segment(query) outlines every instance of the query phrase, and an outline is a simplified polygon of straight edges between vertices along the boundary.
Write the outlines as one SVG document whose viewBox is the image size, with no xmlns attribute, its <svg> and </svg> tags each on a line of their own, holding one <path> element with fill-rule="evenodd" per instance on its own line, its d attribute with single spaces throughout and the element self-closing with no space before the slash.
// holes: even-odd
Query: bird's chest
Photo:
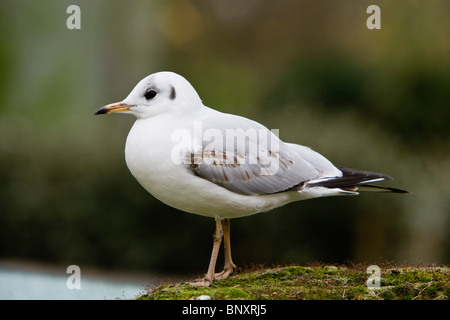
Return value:
<svg viewBox="0 0 450 320">
<path fill-rule="evenodd" d="M 146 126 L 136 123 L 131 130 L 127 138 L 125 150 L 125 156 L 127 165 L 132 174 L 145 189 L 157 197 L 162 197 L 166 194 L 173 192 L 174 187 L 182 183 L 179 178 L 186 175 L 186 167 L 181 158 L 184 151 L 188 146 L 186 141 L 180 140 L 177 130 L 155 124 L 147 124 Z"/>
</svg>

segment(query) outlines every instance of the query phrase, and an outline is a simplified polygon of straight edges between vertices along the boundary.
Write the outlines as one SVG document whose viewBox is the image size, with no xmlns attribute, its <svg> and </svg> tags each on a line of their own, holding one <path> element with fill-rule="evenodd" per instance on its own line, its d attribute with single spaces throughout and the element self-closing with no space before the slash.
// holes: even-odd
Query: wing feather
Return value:
<svg viewBox="0 0 450 320">
<path fill-rule="evenodd" d="M 311 180 L 323 177 L 335 177 L 343 174 L 325 158 L 309 148 L 294 144 L 284 143 L 275 134 L 259 123 L 242 117 L 221 113 L 220 119 L 214 117 L 215 113 L 202 120 L 203 130 L 212 129 L 208 137 L 208 141 L 198 141 L 197 149 L 188 151 L 184 158 L 195 162 L 185 163 L 190 171 L 198 176 L 237 193 L 249 195 L 260 194 L 269 194 L 281 192 L 300 186 Z"/>
</svg>

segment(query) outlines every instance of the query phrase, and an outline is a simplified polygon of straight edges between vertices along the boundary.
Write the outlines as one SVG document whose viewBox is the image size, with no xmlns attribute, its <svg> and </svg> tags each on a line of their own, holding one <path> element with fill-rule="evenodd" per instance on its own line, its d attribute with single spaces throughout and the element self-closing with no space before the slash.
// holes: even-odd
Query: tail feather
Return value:
<svg viewBox="0 0 450 320">
<path fill-rule="evenodd" d="M 336 166 L 343 174 L 341 177 L 337 177 L 325 180 L 315 182 L 307 184 L 310 187 L 317 187 L 336 188 L 351 192 L 362 191 L 372 191 L 402 193 L 409 193 L 408 191 L 400 189 L 387 187 L 383 187 L 374 185 L 369 185 L 369 183 L 377 182 L 381 181 L 392 180 L 392 178 L 386 174 L 355 169 Z"/>
</svg>

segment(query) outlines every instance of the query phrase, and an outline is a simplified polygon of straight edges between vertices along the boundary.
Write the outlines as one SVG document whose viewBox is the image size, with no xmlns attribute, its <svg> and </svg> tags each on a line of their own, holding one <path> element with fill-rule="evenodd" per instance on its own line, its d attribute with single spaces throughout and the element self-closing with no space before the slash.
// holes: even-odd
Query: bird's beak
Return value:
<svg viewBox="0 0 450 320">
<path fill-rule="evenodd" d="M 131 107 L 134 107 L 134 105 L 131 105 L 120 102 L 115 102 L 117 103 L 112 103 L 104 106 L 97 110 L 94 114 L 96 115 L 103 114 L 107 114 L 111 113 L 128 111 Z"/>
</svg>

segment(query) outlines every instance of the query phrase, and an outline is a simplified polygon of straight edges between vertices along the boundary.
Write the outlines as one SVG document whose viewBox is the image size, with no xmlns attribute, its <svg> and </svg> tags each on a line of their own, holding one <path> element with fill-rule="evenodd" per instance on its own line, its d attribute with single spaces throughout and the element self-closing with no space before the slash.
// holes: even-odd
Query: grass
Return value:
<svg viewBox="0 0 450 320">
<path fill-rule="evenodd" d="M 294 266 L 289 266 L 269 268 L 260 268 L 237 273 L 225 280 L 216 282 L 211 286 L 206 288 L 190 286 L 183 283 L 164 285 L 151 290 L 138 297 L 139 300 L 184 300 L 197 299 L 202 296 L 212 300 L 448 300 L 450 296 L 450 267 L 433 267 L 405 266 L 400 267 L 380 266 L 381 271 L 380 284 L 379 288 L 368 288 L 367 281 L 370 275 L 366 272 L 367 266 L 358 265 L 352 266 L 331 266 L 327 265 L 315 266 Z"/>
</svg>

